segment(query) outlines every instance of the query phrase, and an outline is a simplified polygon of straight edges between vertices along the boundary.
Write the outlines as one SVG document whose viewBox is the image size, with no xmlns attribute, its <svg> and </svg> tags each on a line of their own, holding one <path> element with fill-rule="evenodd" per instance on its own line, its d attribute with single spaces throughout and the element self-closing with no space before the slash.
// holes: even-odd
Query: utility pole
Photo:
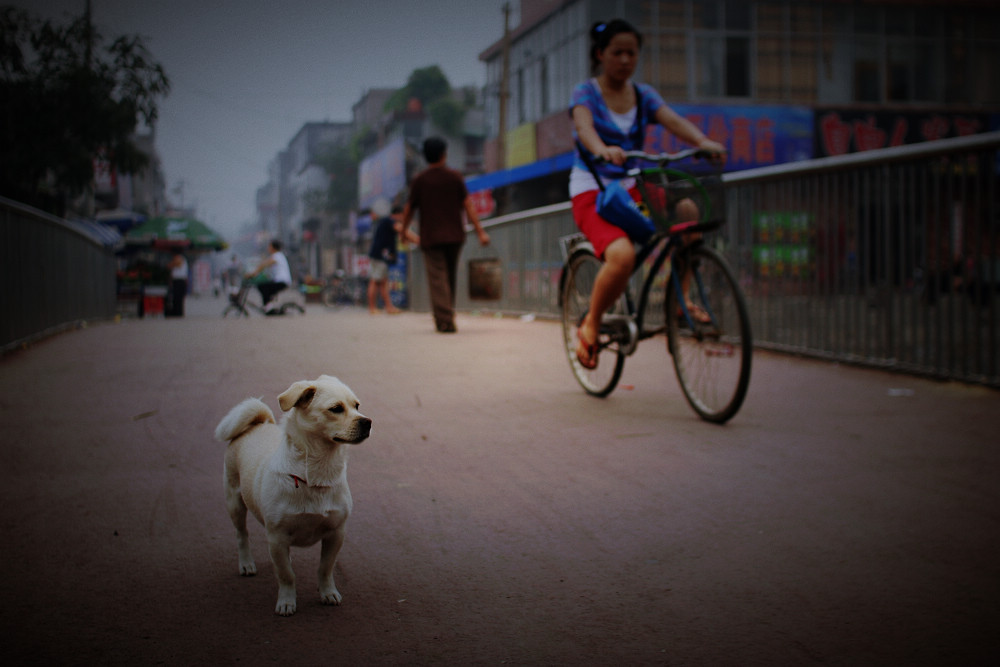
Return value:
<svg viewBox="0 0 1000 667">
<path fill-rule="evenodd" d="M 511 9 L 509 1 L 503 5 L 504 19 L 504 28 L 502 46 L 502 61 L 501 78 L 499 94 L 499 126 L 497 140 L 498 170 L 506 169 L 506 159 L 505 142 L 507 119 L 507 110 L 509 94 L 509 54 L 510 50 L 509 27 L 509 21 Z"/>
<path fill-rule="evenodd" d="M 93 37 L 93 30 L 91 6 L 91 0 L 86 0 L 85 5 L 85 18 L 86 28 L 85 51 L 85 65 L 88 70 L 90 69 L 92 63 Z"/>
</svg>

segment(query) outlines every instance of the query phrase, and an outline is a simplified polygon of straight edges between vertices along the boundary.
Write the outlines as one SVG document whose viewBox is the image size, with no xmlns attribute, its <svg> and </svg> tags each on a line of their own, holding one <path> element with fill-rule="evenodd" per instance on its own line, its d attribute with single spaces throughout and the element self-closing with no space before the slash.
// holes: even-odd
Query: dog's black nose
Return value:
<svg viewBox="0 0 1000 667">
<path fill-rule="evenodd" d="M 372 420 L 369 418 L 365 418 L 360 420 L 358 425 L 360 434 L 364 437 L 368 437 L 370 434 L 372 424 Z"/>
</svg>

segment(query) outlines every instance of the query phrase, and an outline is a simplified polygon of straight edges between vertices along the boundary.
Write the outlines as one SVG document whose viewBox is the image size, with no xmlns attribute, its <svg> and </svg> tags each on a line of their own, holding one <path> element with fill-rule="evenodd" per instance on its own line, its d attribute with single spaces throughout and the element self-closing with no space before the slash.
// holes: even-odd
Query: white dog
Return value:
<svg viewBox="0 0 1000 667">
<path fill-rule="evenodd" d="M 358 412 L 359 401 L 352 391 L 336 378 L 324 375 L 313 381 L 296 382 L 277 398 L 286 415 L 278 426 L 270 409 L 260 399 L 247 399 L 232 409 L 216 428 L 215 438 L 229 442 L 225 459 L 224 484 L 228 511 L 237 532 L 240 575 L 256 575 L 256 566 L 250 550 L 246 522 L 248 508 L 266 529 L 271 558 L 279 584 L 276 614 L 287 616 L 296 612 L 295 578 L 290 561 L 290 547 L 306 547 L 322 541 L 319 581 L 320 599 L 325 604 L 339 604 L 342 598 L 334 583 L 334 565 L 344 539 L 345 524 L 353 506 L 346 476 L 348 453 L 346 445 L 362 443 L 370 434 L 372 420 Z"/>
</svg>

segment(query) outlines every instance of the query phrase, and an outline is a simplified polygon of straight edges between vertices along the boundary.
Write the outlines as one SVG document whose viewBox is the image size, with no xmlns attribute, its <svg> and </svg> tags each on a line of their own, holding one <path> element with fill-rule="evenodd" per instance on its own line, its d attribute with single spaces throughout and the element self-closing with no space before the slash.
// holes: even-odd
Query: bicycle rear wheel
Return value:
<svg viewBox="0 0 1000 667">
<path fill-rule="evenodd" d="M 324 305 L 329 308 L 335 308 L 341 305 L 342 299 L 342 289 L 338 286 L 325 286 L 321 293 L 321 300 Z"/>
<path fill-rule="evenodd" d="M 749 384 L 752 354 L 752 340 L 747 307 L 742 293 L 730 267 L 715 250 L 699 244 L 678 252 L 672 263 L 672 273 L 666 301 L 667 343 L 679 383 L 688 402 L 701 418 L 714 423 L 724 423 L 735 415 L 743 403 Z"/>
<path fill-rule="evenodd" d="M 561 298 L 564 347 L 573 375 L 584 390 L 594 396 L 605 397 L 615 388 L 622 374 L 625 356 L 619 345 L 614 339 L 611 323 L 602 324 L 599 340 L 598 366 L 592 370 L 583 367 L 578 360 L 576 352 L 578 345 L 578 328 L 589 308 L 594 281 L 603 263 L 589 251 L 575 253 L 568 261 L 563 281 Z M 620 310 L 620 304 L 614 310 Z"/>
<path fill-rule="evenodd" d="M 295 302 L 285 302 L 280 307 L 280 313 L 283 315 L 305 315 L 305 310 L 302 306 Z"/>
</svg>

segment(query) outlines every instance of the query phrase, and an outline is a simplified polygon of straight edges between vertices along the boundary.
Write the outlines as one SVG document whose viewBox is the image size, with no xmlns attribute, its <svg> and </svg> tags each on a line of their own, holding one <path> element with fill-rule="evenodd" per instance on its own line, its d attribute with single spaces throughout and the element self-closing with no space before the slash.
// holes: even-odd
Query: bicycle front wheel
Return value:
<svg viewBox="0 0 1000 667">
<path fill-rule="evenodd" d="M 721 255 L 711 248 L 699 244 L 678 252 L 672 262 L 672 273 L 666 301 L 667 343 L 679 383 L 688 402 L 701 418 L 714 423 L 725 423 L 737 413 L 743 402 L 749 385 L 752 354 L 752 339 L 746 302 L 732 271 Z"/>
<path fill-rule="evenodd" d="M 233 314 L 237 317 L 244 316 L 248 317 L 249 315 L 245 308 L 233 303 L 229 303 L 225 308 L 222 315 L 225 318 L 232 314 Z"/>
<path fill-rule="evenodd" d="M 615 388 L 622 374 L 625 356 L 606 325 L 602 324 L 599 341 L 598 363 L 596 369 L 588 369 L 579 363 L 576 352 L 578 345 L 578 328 L 589 309 L 591 295 L 595 279 L 602 265 L 601 261 L 591 252 L 583 251 L 575 254 L 569 259 L 564 274 L 561 297 L 564 347 L 573 375 L 584 390 L 594 396 L 605 397 Z"/>
</svg>

